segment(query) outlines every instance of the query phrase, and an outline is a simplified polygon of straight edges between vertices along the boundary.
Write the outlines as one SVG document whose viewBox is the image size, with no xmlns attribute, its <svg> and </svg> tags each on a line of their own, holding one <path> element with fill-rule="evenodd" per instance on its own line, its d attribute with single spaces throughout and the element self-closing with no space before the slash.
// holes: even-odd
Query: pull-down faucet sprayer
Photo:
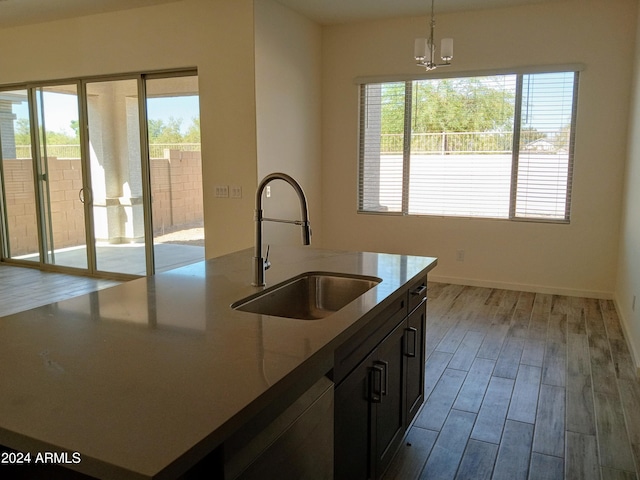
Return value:
<svg viewBox="0 0 640 480">
<path fill-rule="evenodd" d="M 271 173 L 264 178 L 259 185 L 256 193 L 255 216 L 255 241 L 253 262 L 254 264 L 254 280 L 252 285 L 257 286 L 265 286 L 265 272 L 270 266 L 268 259 L 268 249 L 266 258 L 262 258 L 262 222 L 267 221 L 294 224 L 302 227 L 302 240 L 304 245 L 309 245 L 311 242 L 311 230 L 308 218 L 308 212 L 307 201 L 304 192 L 298 182 L 289 175 L 282 173 Z M 291 185 L 299 197 L 302 220 L 287 220 L 268 218 L 263 218 L 262 205 L 262 195 L 265 188 L 271 181 L 276 179 L 285 181 Z"/>
</svg>

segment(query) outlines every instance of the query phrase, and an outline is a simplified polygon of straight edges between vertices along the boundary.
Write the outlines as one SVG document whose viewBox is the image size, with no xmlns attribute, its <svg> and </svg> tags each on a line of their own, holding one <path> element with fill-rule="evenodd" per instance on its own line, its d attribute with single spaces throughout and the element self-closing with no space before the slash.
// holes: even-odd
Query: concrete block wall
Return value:
<svg viewBox="0 0 640 480">
<path fill-rule="evenodd" d="M 152 210 L 155 234 L 174 231 L 186 226 L 203 224 L 202 183 L 202 165 L 200 152 L 182 152 L 174 150 L 165 150 L 165 159 L 151 159 L 152 199 Z M 80 199 L 82 184 L 81 160 L 77 159 L 63 159 L 49 158 L 48 163 L 49 192 L 55 249 L 85 245 L 84 206 Z M 15 257 L 38 252 L 37 218 L 33 177 L 33 165 L 30 159 L 3 160 L 11 257 Z"/>
<path fill-rule="evenodd" d="M 165 232 L 174 231 L 182 226 L 201 225 L 203 221 L 203 193 L 201 152 L 189 152 L 174 150 L 165 150 L 165 159 L 151 159 L 151 173 L 154 234 L 161 234 Z"/>
</svg>

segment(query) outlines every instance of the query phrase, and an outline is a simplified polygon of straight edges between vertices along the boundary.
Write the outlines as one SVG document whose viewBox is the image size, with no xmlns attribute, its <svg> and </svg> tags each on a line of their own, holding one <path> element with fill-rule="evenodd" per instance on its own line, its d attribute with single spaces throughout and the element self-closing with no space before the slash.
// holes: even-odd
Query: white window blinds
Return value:
<svg viewBox="0 0 640 480">
<path fill-rule="evenodd" d="M 362 86 L 361 94 L 360 131 L 360 175 L 359 188 L 360 210 L 372 212 L 388 212 L 403 213 L 403 163 L 405 116 L 405 81 L 397 83 L 371 84 Z"/>
<path fill-rule="evenodd" d="M 571 200 L 571 186 L 573 171 L 574 132 L 577 85 L 577 73 L 571 72 L 523 75 L 520 121 L 520 137 L 514 163 L 517 167 L 517 180 L 514 217 L 519 218 L 528 218 L 569 220 Z"/>
<path fill-rule="evenodd" d="M 577 72 L 515 74 L 366 84 L 361 86 L 359 208 L 363 212 L 383 212 L 405 214 L 523 219 L 569 222 Z"/>
</svg>

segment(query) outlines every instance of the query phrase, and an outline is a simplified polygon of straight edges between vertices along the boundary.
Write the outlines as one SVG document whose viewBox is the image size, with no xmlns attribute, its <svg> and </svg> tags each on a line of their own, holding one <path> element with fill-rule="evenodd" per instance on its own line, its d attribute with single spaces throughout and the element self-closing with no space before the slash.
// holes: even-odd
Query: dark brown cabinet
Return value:
<svg viewBox="0 0 640 480">
<path fill-rule="evenodd" d="M 425 356 L 426 340 L 425 332 L 426 318 L 426 311 L 425 304 L 421 303 L 407 318 L 407 326 L 405 330 L 405 346 L 404 353 L 405 359 L 406 409 L 407 417 L 405 422 L 407 427 L 412 422 L 421 406 L 424 401 Z"/>
<path fill-rule="evenodd" d="M 349 374 L 335 391 L 334 441 L 335 479 L 358 479 L 375 478 L 390 460 L 404 433 L 404 416 L 403 369 L 402 354 L 404 329 L 401 323 L 382 342 L 354 371 Z"/>
<path fill-rule="evenodd" d="M 334 471 L 336 480 L 376 479 L 382 475 L 396 451 L 407 429 L 423 402 L 426 304 L 426 279 L 414 285 L 370 323 L 376 327 L 358 334 L 337 352 L 334 373 L 335 388 L 334 439 Z M 359 363 L 353 360 L 359 356 Z"/>
</svg>

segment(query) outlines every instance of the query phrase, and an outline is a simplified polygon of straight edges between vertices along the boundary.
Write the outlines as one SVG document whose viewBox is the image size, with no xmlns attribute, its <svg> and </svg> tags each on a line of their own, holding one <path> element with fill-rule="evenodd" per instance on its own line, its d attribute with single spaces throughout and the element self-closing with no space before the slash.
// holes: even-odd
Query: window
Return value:
<svg viewBox="0 0 640 480">
<path fill-rule="evenodd" d="M 522 219 L 568 223 L 570 214 L 574 134 L 578 71 L 482 76 L 361 84 L 360 129 L 359 212 L 367 212 L 424 215 Z"/>
</svg>

